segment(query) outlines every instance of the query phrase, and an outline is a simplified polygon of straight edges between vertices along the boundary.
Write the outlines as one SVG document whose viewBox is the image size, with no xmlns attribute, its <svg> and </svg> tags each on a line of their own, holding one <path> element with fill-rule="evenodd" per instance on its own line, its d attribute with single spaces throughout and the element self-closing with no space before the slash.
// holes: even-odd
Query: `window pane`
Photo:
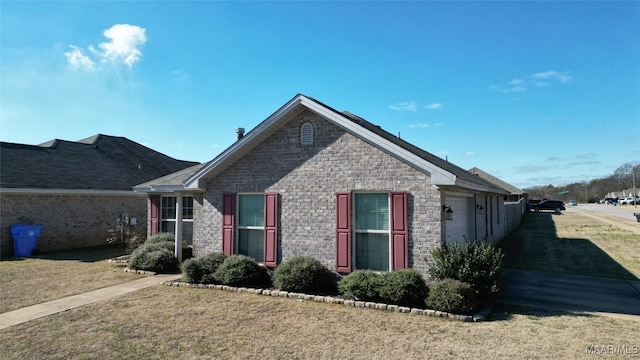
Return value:
<svg viewBox="0 0 640 360">
<path fill-rule="evenodd" d="M 188 245 L 192 245 L 193 243 L 193 222 L 189 221 L 183 221 L 183 232 L 183 244 Z"/>
<path fill-rule="evenodd" d="M 382 271 L 389 271 L 389 238 L 388 234 L 364 233 L 356 233 L 356 269 L 366 269 Z"/>
<path fill-rule="evenodd" d="M 175 221 L 162 221 L 161 224 L 161 232 L 174 233 L 175 233 Z"/>
<path fill-rule="evenodd" d="M 175 219 L 176 215 L 175 206 L 176 201 L 176 197 L 162 197 L 161 212 L 161 219 Z"/>
<path fill-rule="evenodd" d="M 183 219 L 193 219 L 193 197 L 189 196 L 187 197 L 183 197 Z"/>
<path fill-rule="evenodd" d="M 356 193 L 355 196 L 355 214 L 356 230 L 389 230 L 389 217 L 388 194 L 384 193 Z"/>
<path fill-rule="evenodd" d="M 264 230 L 259 230 L 239 229 L 238 249 L 238 253 L 248 256 L 252 258 L 258 262 L 264 262 Z"/>
<path fill-rule="evenodd" d="M 260 194 L 250 194 L 242 195 L 239 195 L 239 214 L 238 226 L 264 226 L 264 195 Z"/>
</svg>

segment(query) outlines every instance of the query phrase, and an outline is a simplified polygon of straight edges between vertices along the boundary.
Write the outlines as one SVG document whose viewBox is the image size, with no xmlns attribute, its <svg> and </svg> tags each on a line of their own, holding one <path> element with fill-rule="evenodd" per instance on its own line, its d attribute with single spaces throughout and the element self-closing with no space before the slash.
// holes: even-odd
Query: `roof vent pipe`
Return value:
<svg viewBox="0 0 640 360">
<path fill-rule="evenodd" d="M 237 134 L 237 140 L 239 140 L 243 138 L 244 137 L 245 129 L 243 128 L 236 128 L 236 130 L 235 130 Z"/>
</svg>

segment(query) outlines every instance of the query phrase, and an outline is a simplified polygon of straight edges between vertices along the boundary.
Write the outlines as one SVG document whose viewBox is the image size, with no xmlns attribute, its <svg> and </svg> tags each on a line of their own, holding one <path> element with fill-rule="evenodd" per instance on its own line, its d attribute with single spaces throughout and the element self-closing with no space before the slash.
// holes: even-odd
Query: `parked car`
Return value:
<svg viewBox="0 0 640 360">
<path fill-rule="evenodd" d="M 558 200 L 546 200 L 534 205 L 532 205 L 532 209 L 536 212 L 538 212 L 544 210 L 550 210 L 554 211 L 558 213 L 563 210 L 566 210 L 565 206 L 563 202 Z"/>
<path fill-rule="evenodd" d="M 576 200 L 570 200 L 568 203 L 569 206 L 576 206 L 578 205 Z"/>
<path fill-rule="evenodd" d="M 605 198 L 604 201 L 605 204 L 611 204 L 616 203 L 618 202 L 618 198 Z"/>
<path fill-rule="evenodd" d="M 633 197 L 627 197 L 620 199 L 618 203 L 621 205 L 632 204 L 636 201 L 635 200 Z"/>
</svg>

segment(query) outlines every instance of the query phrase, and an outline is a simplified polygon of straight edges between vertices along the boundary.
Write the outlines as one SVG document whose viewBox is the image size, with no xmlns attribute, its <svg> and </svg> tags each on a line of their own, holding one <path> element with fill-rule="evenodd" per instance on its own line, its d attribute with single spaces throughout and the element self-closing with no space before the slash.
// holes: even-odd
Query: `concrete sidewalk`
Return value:
<svg viewBox="0 0 640 360">
<path fill-rule="evenodd" d="M 0 330 L 32 320 L 68 310 L 85 305 L 108 299 L 141 289 L 161 284 L 166 281 L 172 281 L 181 278 L 181 274 L 160 274 L 125 283 L 99 289 L 84 293 L 63 298 L 44 303 L 23 308 L 0 314 Z"/>
<path fill-rule="evenodd" d="M 634 280 L 625 280 L 597 277 L 561 274 L 544 272 L 507 269 L 505 291 L 499 302 L 539 308 L 555 309 L 565 311 L 589 312 L 612 315 L 636 320 L 640 320 L 640 281 Z"/>
</svg>

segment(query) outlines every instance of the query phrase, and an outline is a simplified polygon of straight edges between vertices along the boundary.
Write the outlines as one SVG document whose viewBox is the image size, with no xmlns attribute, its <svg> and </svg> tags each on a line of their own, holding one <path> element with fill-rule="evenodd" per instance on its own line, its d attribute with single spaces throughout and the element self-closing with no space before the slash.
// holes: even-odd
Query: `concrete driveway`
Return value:
<svg viewBox="0 0 640 360">
<path fill-rule="evenodd" d="M 635 281 L 542 272 L 506 269 L 506 289 L 499 302 L 541 308 L 554 309 L 568 311 L 593 312 L 628 316 L 640 321 L 640 281 Z"/>
</svg>

